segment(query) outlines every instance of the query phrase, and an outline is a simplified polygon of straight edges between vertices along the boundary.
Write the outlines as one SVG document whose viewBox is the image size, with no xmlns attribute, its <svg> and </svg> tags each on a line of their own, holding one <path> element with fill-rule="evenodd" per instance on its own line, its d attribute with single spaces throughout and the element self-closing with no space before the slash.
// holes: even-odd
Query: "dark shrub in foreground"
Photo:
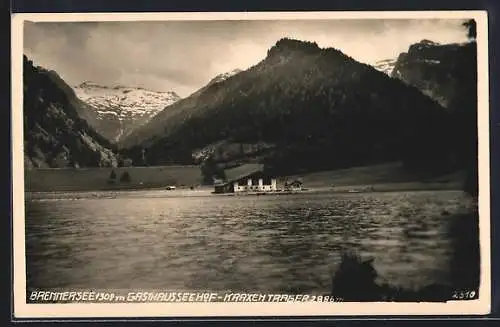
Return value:
<svg viewBox="0 0 500 327">
<path fill-rule="evenodd" d="M 332 296 L 343 299 L 343 301 L 361 302 L 366 301 L 435 302 L 441 302 L 461 299 L 466 300 L 477 299 L 480 280 L 479 223 L 477 209 L 472 212 L 455 216 L 450 216 L 446 219 L 453 219 L 448 232 L 451 237 L 454 251 L 450 263 L 450 275 L 447 284 L 431 284 L 417 290 L 409 290 L 386 284 L 377 284 L 378 273 L 373 265 L 373 259 L 364 260 L 358 255 L 347 253 L 343 254 L 341 262 L 332 280 Z"/>
<path fill-rule="evenodd" d="M 385 284 L 381 285 L 377 284 L 376 281 L 378 274 L 373 266 L 373 259 L 363 261 L 360 257 L 354 254 L 344 254 L 338 269 L 333 278 L 331 295 L 349 302 L 376 302 L 383 301 L 416 302 L 434 302 L 452 300 L 453 290 L 449 286 L 443 285 L 432 284 L 419 290 L 409 290 L 396 287 Z"/>
<path fill-rule="evenodd" d="M 365 261 L 355 254 L 346 253 L 342 255 L 342 260 L 337 271 L 334 276 L 332 283 L 333 287 L 332 291 L 332 295 L 340 297 L 345 301 L 373 301 L 379 299 L 379 288 L 375 281 L 377 277 L 377 273 L 372 264 L 373 259 Z"/>
</svg>

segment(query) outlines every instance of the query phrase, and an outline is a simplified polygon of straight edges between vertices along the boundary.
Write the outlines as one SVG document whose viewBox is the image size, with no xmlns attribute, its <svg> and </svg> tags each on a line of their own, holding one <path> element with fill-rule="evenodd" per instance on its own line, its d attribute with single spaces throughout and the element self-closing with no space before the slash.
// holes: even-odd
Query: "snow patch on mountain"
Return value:
<svg viewBox="0 0 500 327">
<path fill-rule="evenodd" d="M 225 73 L 222 73 L 213 78 L 208 84 L 210 85 L 222 82 L 223 81 L 243 71 L 240 69 L 235 69 Z"/>
<path fill-rule="evenodd" d="M 150 118 L 167 106 L 181 99 L 175 92 L 157 92 L 138 87 L 117 86 L 113 87 L 109 87 L 90 82 L 85 82 L 74 88 L 77 97 L 94 107 L 99 114 L 104 115 L 112 115 L 116 116 L 121 120 L 135 118 Z"/>
<path fill-rule="evenodd" d="M 174 92 L 159 92 L 145 89 L 140 87 L 118 86 L 110 87 L 87 81 L 73 88 L 77 97 L 89 105 L 89 109 L 95 112 L 97 121 L 101 121 L 96 128 L 100 133 L 113 141 L 118 142 L 136 128 L 143 125 L 165 108 L 179 100 L 181 98 Z"/>
<path fill-rule="evenodd" d="M 398 59 L 386 59 L 378 61 L 372 66 L 376 69 L 390 76 L 396 64 L 397 60 Z"/>
</svg>

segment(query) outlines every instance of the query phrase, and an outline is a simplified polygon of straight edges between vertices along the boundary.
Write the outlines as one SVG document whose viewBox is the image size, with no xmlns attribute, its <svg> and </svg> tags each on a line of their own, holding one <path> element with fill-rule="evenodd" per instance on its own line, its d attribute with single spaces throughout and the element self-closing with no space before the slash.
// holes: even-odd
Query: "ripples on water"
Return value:
<svg viewBox="0 0 500 327">
<path fill-rule="evenodd" d="M 431 192 L 330 194 L 301 194 L 284 196 L 242 197 L 214 196 L 193 192 L 201 196 L 166 196 L 163 191 L 121 193 L 80 193 L 33 195 L 26 200 L 26 237 L 28 287 L 43 288 L 61 287 L 82 288 L 142 288 L 257 291 L 268 292 L 330 292 L 331 279 L 343 250 L 355 251 L 363 256 L 375 257 L 374 265 L 385 282 L 406 287 L 418 287 L 434 282 L 443 283 L 449 280 L 450 261 L 453 254 L 452 241 L 446 231 L 455 213 L 467 211 L 471 201 L 461 192 Z"/>
</svg>

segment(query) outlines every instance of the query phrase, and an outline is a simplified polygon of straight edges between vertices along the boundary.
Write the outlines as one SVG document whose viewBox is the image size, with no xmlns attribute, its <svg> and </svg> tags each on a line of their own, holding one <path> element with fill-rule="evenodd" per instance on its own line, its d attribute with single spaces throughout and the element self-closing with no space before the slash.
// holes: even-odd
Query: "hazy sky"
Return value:
<svg viewBox="0 0 500 327">
<path fill-rule="evenodd" d="M 287 37 L 317 42 L 320 47 L 334 47 L 359 61 L 371 64 L 379 60 L 397 57 L 399 53 L 407 50 L 410 44 L 426 39 L 441 43 L 461 42 L 466 41 L 466 32 L 460 20 L 372 20 L 359 20 L 229 21 L 111 22 L 97 22 L 25 23 L 24 52 L 35 64 L 57 71 L 70 85 L 77 85 L 84 81 L 91 81 L 110 86 L 118 85 L 139 86 L 159 91 L 175 91 L 181 96 L 186 96 L 201 87 L 218 74 L 238 68 L 246 69 L 264 59 L 268 49 L 282 37 Z"/>
</svg>

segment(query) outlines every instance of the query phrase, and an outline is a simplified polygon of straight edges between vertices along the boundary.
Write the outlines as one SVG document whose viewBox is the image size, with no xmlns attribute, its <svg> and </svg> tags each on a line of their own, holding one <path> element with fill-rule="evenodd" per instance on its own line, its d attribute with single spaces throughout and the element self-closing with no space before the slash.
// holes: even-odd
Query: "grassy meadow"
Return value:
<svg viewBox="0 0 500 327">
<path fill-rule="evenodd" d="M 42 192 L 47 191 L 86 191 L 164 188 L 171 185 L 181 188 L 188 188 L 192 186 L 198 186 L 203 182 L 200 166 L 151 166 L 149 167 L 92 168 L 80 169 L 25 169 L 25 187 L 26 191 Z M 459 172 L 442 176 L 427 177 L 423 176 L 416 176 L 406 171 L 400 163 L 388 163 L 386 164 L 352 168 L 330 171 L 324 171 L 293 176 L 277 176 L 279 185 L 286 179 L 301 179 L 305 188 L 327 188 L 333 191 L 345 192 L 354 190 L 359 191 L 385 191 L 457 189 L 462 189 L 464 177 L 464 172 Z M 126 182 L 119 182 L 124 172 L 129 173 L 130 181 Z M 109 183 L 109 177 L 113 170 L 116 176 L 114 183 Z"/>
<path fill-rule="evenodd" d="M 200 184 L 202 180 L 201 169 L 197 166 L 155 166 L 151 167 L 123 167 L 117 168 L 53 169 L 25 169 L 25 190 L 38 192 L 49 191 L 86 191 L 109 190 L 165 188 L 167 186 L 174 185 L 178 187 L 187 187 L 196 186 Z M 130 181 L 120 181 L 121 177 L 127 171 L 130 177 Z M 113 170 L 117 176 L 113 184 L 109 182 L 109 178 Z"/>
<path fill-rule="evenodd" d="M 363 191 L 367 190 L 374 191 L 424 190 L 459 189 L 463 189 L 463 182 L 465 178 L 465 172 L 457 172 L 449 174 L 437 176 L 418 176 L 406 170 L 400 162 L 349 168 L 331 171 L 324 171 L 292 176 L 288 178 L 297 178 L 301 180 L 306 188 L 322 188 L 327 187 L 332 190 L 341 192 L 352 190 Z"/>
</svg>

